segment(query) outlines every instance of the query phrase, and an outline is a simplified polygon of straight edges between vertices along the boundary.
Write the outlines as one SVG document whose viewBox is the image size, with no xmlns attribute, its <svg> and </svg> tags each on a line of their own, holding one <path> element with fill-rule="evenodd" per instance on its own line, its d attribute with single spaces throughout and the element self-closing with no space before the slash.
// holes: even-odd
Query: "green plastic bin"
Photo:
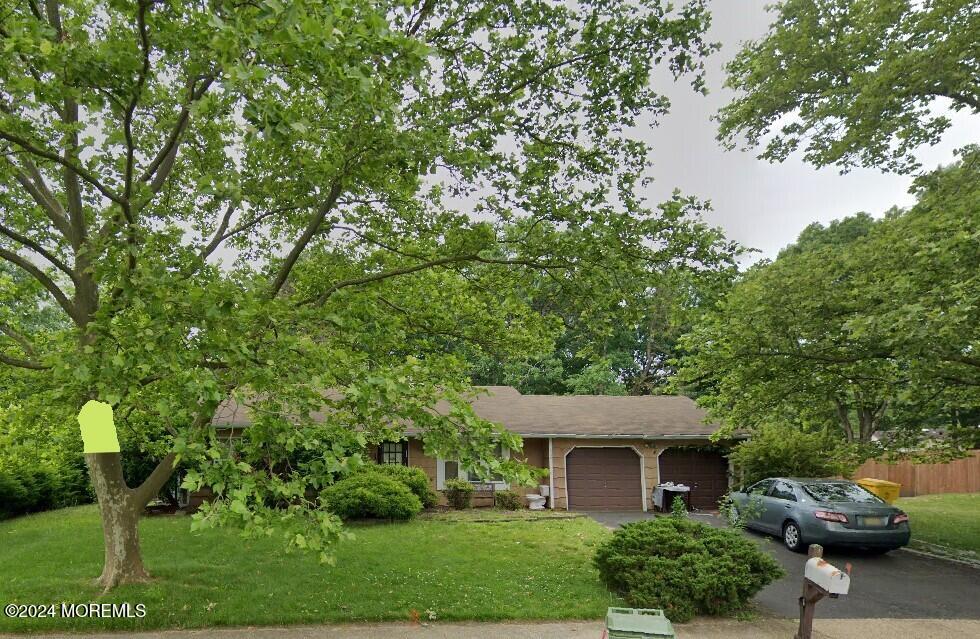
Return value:
<svg viewBox="0 0 980 639">
<path fill-rule="evenodd" d="M 665 638 L 674 639 L 675 635 L 671 623 L 660 609 L 640 609 L 611 607 L 607 609 L 606 626 L 608 639 L 658 639 Z"/>
</svg>

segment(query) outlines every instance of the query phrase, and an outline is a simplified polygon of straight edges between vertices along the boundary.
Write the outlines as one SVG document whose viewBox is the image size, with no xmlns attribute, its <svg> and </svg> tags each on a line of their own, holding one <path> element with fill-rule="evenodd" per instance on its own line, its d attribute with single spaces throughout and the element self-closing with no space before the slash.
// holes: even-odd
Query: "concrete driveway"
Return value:
<svg viewBox="0 0 980 639">
<path fill-rule="evenodd" d="M 863 618 L 926 619 L 980 619 L 980 569 L 901 550 L 882 555 L 873 556 L 854 550 L 829 548 L 825 550 L 825 559 L 840 567 L 849 562 L 852 566 L 850 595 L 834 600 L 828 599 L 820 602 L 817 614 L 820 618 L 854 619 Z M 797 617 L 805 556 L 788 551 L 778 539 L 747 530 L 746 535 L 779 560 L 787 572 L 787 576 L 763 589 L 753 600 L 761 607 L 779 616 Z M 651 513 L 604 513 L 594 512 L 590 516 L 613 529 L 627 522 L 652 517 Z M 693 514 L 694 519 L 722 527 L 724 523 L 717 515 Z"/>
</svg>

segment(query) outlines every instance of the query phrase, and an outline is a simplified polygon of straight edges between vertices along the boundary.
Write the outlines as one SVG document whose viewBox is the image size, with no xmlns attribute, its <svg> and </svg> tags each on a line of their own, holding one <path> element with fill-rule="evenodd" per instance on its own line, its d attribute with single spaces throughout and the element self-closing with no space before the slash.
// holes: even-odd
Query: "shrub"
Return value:
<svg viewBox="0 0 980 639">
<path fill-rule="evenodd" d="M 675 495 L 671 504 L 671 516 L 676 517 L 683 518 L 688 516 L 687 503 L 683 496 Z"/>
<path fill-rule="evenodd" d="M 56 467 L 55 471 L 58 476 L 59 484 L 55 507 L 61 508 L 95 502 L 95 494 L 83 459 L 79 454 L 79 459 L 76 463 L 63 462 Z"/>
<path fill-rule="evenodd" d="M 23 488 L 26 494 L 26 498 L 22 503 L 21 512 L 39 512 L 53 509 L 57 486 L 57 478 L 45 468 L 36 466 L 32 467 L 25 466 L 7 469 L 12 476 Z"/>
<path fill-rule="evenodd" d="M 17 467 L 8 467 L 0 472 L 0 517 L 9 517 L 27 513 L 44 511 L 62 507 L 67 504 L 62 503 L 62 480 L 54 470 L 46 466 L 29 466 L 24 464 Z"/>
<path fill-rule="evenodd" d="M 521 510 L 524 506 L 524 498 L 516 492 L 509 490 L 505 490 L 495 493 L 495 503 L 496 507 L 506 510 Z"/>
<path fill-rule="evenodd" d="M 445 481 L 445 488 L 444 493 L 450 506 L 455 509 L 467 509 L 471 507 L 472 497 L 474 490 L 474 486 L 465 480 L 455 479 L 449 479 Z"/>
<path fill-rule="evenodd" d="M 430 508 L 438 502 L 438 495 L 431 489 L 429 478 L 421 468 L 405 466 L 397 464 L 368 464 L 362 467 L 362 472 L 374 472 L 391 478 L 402 483 L 414 494 L 419 498 L 423 508 Z"/>
<path fill-rule="evenodd" d="M 655 519 L 626 524 L 597 550 L 594 561 L 602 579 L 610 589 L 622 596 L 630 606 L 645 608 L 662 608 L 671 620 L 679 622 L 687 621 L 697 614 L 716 615 L 731 614 L 743 608 L 756 592 L 785 574 L 777 561 L 757 547 L 754 542 L 733 530 L 715 528 L 687 518 L 660 517 Z"/>
<path fill-rule="evenodd" d="M 735 447 L 729 457 L 745 486 L 765 478 L 774 476 L 795 477 L 812 477 L 849 476 L 862 461 L 855 447 L 828 433 L 818 432 L 804 432 L 791 426 L 764 426 L 753 432 L 752 438 Z"/>
<path fill-rule="evenodd" d="M 0 469 L 0 518 L 10 517 L 22 514 L 45 511 L 91 501 L 86 494 L 78 494 L 79 483 L 88 483 L 85 476 L 76 477 L 69 469 L 59 469 L 41 465 L 30 467 L 26 464 Z"/>
<path fill-rule="evenodd" d="M 330 486 L 321 493 L 321 498 L 327 509 L 344 519 L 370 518 L 406 520 L 412 518 L 422 510 L 421 500 L 401 482 L 380 473 L 357 473 Z"/>
<path fill-rule="evenodd" d="M 32 499 L 19 477 L 9 471 L 0 469 L 0 519 L 14 516 L 31 511 Z"/>
</svg>

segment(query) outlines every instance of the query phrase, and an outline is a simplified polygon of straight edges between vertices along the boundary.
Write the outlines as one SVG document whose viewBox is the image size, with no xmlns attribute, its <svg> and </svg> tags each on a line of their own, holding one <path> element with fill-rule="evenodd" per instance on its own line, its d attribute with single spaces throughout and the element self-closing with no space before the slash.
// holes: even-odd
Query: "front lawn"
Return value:
<svg viewBox="0 0 980 639">
<path fill-rule="evenodd" d="M 102 600 L 90 580 L 100 573 L 102 556 L 101 530 L 95 507 L 85 506 L 0 522 L 0 599 L 1 603 L 122 602 L 146 604 L 145 619 L 0 619 L 0 631 L 182 628 L 225 625 L 261 625 L 378 620 L 408 620 L 415 609 L 423 620 L 467 620 L 601 618 L 609 605 L 618 604 L 600 583 L 591 562 L 595 544 L 611 534 L 590 518 L 548 521 L 484 523 L 428 521 L 353 527 L 356 538 L 336 546 L 336 567 L 321 566 L 314 557 L 298 553 L 286 554 L 277 539 L 243 540 L 232 530 L 213 530 L 191 534 L 186 516 L 145 518 L 141 525 L 144 560 L 157 580 L 149 585 L 120 587 Z"/>
<path fill-rule="evenodd" d="M 421 520 L 434 521 L 457 522 L 478 522 L 533 521 L 587 518 L 586 514 L 559 510 L 532 510 L 528 509 L 516 510 L 505 510 L 485 508 L 472 508 L 465 510 L 441 510 L 424 512 L 419 516 Z"/>
<path fill-rule="evenodd" d="M 896 505 L 909 513 L 913 543 L 916 540 L 980 554 L 980 493 L 965 493 L 963 494 L 940 494 L 898 499 Z"/>
</svg>

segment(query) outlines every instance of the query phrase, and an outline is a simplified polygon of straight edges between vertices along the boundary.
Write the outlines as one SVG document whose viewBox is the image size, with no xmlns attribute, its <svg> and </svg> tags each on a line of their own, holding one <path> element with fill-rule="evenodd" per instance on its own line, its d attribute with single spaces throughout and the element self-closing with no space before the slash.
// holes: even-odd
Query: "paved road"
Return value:
<svg viewBox="0 0 980 639">
<path fill-rule="evenodd" d="M 894 551 L 885 555 L 871 556 L 858 551 L 831 548 L 825 551 L 825 559 L 840 567 L 849 562 L 853 565 L 850 594 L 836 600 L 826 599 L 820 603 L 817 614 L 820 618 L 980 619 L 980 569 L 956 563 L 931 558 L 905 551 Z M 785 617 L 797 617 L 805 556 L 788 551 L 778 539 L 750 531 L 745 533 L 778 559 L 787 571 L 787 576 L 763 589 L 755 598 L 756 603 L 774 614 Z M 595 513 L 589 515 L 607 526 L 616 527 L 626 522 L 651 517 L 644 513 Z M 719 517 L 697 514 L 696 518 L 714 525 L 724 525 Z"/>
<path fill-rule="evenodd" d="M 125 634 L 117 633 L 31 635 L 31 639 L 208 639 L 376 639 L 381 636 L 387 639 L 597 639 L 603 635 L 603 621 L 571 621 L 567 622 L 461 623 L 436 623 L 421 625 L 402 623 L 211 629 L 163 631 Z M 813 639 L 939 639 L 980 637 L 980 620 L 900 620 L 880 619 L 852 620 L 816 619 Z M 747 622 L 730 619 L 704 618 L 673 626 L 678 639 L 785 639 L 794 635 L 798 625 L 792 620 L 767 618 Z M 7 637 L 22 638 L 26 635 L 0 635 L 0 639 Z"/>
<path fill-rule="evenodd" d="M 213 628 L 197 630 L 170 630 L 126 634 L 124 638 L 145 639 L 376 639 L 381 636 L 387 639 L 599 639 L 605 626 L 602 621 L 579 621 L 492 623 L 445 623 L 440 621 L 422 626 L 405 623 L 367 624 L 342 624 L 322 626 L 290 626 L 283 628 Z M 947 639 L 963 637 L 980 637 L 980 621 L 961 619 L 928 620 L 910 619 L 817 619 L 814 625 L 813 639 Z M 707 618 L 673 626 L 678 639 L 785 639 L 796 634 L 797 623 L 790 619 L 760 619 L 753 621 Z M 31 639 L 124 639 L 121 633 L 31 635 Z M 0 638 L 23 639 L 23 635 L 8 635 L 0 634 Z"/>
</svg>

